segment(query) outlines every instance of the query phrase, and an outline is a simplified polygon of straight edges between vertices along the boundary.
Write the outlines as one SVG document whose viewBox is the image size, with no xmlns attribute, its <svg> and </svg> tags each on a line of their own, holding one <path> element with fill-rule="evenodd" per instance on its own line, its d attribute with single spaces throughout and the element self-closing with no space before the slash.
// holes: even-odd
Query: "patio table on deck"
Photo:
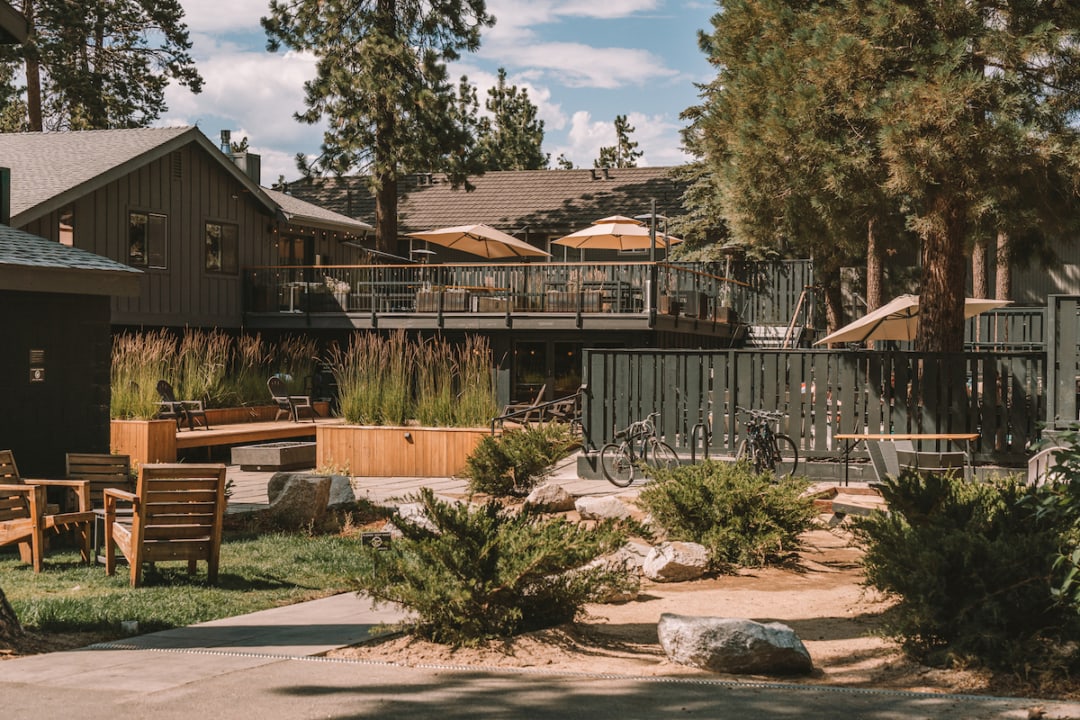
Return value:
<svg viewBox="0 0 1080 720">
<path fill-rule="evenodd" d="M 867 433 L 842 433 L 834 436 L 837 441 L 845 441 L 844 454 L 844 486 L 849 485 L 849 463 L 851 450 L 861 441 L 896 440 L 909 440 L 913 441 L 930 440 L 942 440 L 966 443 L 965 460 L 966 458 L 965 475 L 966 477 L 969 469 L 973 469 L 973 456 L 971 450 L 971 442 L 979 438 L 979 433 L 897 433 L 893 434 Z"/>
</svg>

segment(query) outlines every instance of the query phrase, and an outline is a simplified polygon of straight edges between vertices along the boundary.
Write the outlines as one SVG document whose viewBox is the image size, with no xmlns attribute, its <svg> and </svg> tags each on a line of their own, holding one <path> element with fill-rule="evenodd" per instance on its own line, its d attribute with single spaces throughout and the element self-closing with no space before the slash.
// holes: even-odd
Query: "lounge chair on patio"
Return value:
<svg viewBox="0 0 1080 720">
<path fill-rule="evenodd" d="M 271 376 L 267 382 L 268 388 L 274 402 L 278 407 L 275 420 L 280 419 L 283 414 L 292 418 L 294 422 L 299 421 L 301 413 L 306 412 L 314 423 L 316 414 L 311 399 L 310 395 L 289 395 L 284 381 L 279 376 Z"/>
<path fill-rule="evenodd" d="M 503 425 L 510 423 L 514 426 L 525 426 L 532 422 L 539 422 L 542 418 L 542 411 L 538 406 L 545 401 L 546 384 L 540 387 L 535 397 L 531 402 L 517 403 L 512 403 L 505 406 L 500 416 Z"/>
<path fill-rule="evenodd" d="M 181 428 L 182 423 L 187 424 L 188 428 L 194 430 L 197 420 L 201 422 L 204 428 L 210 430 L 208 420 L 201 400 L 177 400 L 172 387 L 166 380 L 160 380 L 157 385 L 157 391 L 160 397 L 160 407 L 157 417 L 163 419 L 171 418 L 176 420 L 178 429 Z"/>
</svg>

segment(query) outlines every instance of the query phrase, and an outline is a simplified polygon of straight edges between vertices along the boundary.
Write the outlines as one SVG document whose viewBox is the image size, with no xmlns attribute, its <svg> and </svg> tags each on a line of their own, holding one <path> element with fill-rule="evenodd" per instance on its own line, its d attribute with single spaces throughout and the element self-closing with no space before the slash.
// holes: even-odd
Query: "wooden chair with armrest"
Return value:
<svg viewBox="0 0 1080 720">
<path fill-rule="evenodd" d="M 129 561 L 131 587 L 141 584 L 143 564 L 170 561 L 187 561 L 189 574 L 194 574 L 198 560 L 207 562 L 208 581 L 213 584 L 217 581 L 225 501 L 226 466 L 222 464 L 172 464 L 148 464 L 141 466 L 135 493 L 112 488 L 105 488 L 105 563 L 107 576 L 115 573 L 117 549 Z M 130 526 L 119 520 L 119 507 L 121 503 L 131 506 L 132 520 Z"/>
<path fill-rule="evenodd" d="M 278 409 L 275 417 L 276 421 L 284 414 L 298 422 L 302 413 L 307 412 L 312 421 L 315 422 L 315 414 L 310 395 L 290 395 L 284 380 L 277 376 L 271 376 L 267 382 L 268 389 Z"/>
<path fill-rule="evenodd" d="M 512 403 L 505 406 L 501 414 L 504 427 L 508 422 L 514 427 L 523 427 L 534 421 L 539 421 L 541 413 L 538 407 L 544 400 L 546 389 L 546 384 L 540 386 L 536 396 L 531 402 L 517 403 Z"/>
<path fill-rule="evenodd" d="M 90 562 L 91 530 L 94 516 L 90 503 L 90 483 L 80 480 L 60 480 L 28 479 L 20 477 L 12 450 L 0 450 L 0 545 L 18 543 L 21 559 L 33 566 L 36 573 L 42 571 L 45 546 L 45 533 L 72 530 L 76 533 L 83 562 Z M 76 510 L 68 511 L 55 510 L 47 504 L 46 491 L 47 487 L 57 487 L 69 490 L 74 494 Z"/>
<path fill-rule="evenodd" d="M 156 388 L 160 398 L 160 409 L 156 417 L 163 419 L 168 418 L 176 419 L 178 430 L 185 422 L 192 431 L 197 423 L 201 423 L 205 429 L 210 430 L 207 416 L 201 400 L 178 400 L 170 383 L 163 379 L 157 383 Z"/>
</svg>

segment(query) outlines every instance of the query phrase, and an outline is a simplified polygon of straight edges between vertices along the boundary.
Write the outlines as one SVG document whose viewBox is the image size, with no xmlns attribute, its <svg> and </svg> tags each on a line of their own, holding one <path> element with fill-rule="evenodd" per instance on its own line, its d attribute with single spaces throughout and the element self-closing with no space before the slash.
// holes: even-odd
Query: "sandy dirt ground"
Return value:
<svg viewBox="0 0 1080 720">
<path fill-rule="evenodd" d="M 401 635 L 336 651 L 334 656 L 417 665 L 481 667 L 519 667 L 562 672 L 658 676 L 703 676 L 726 679 L 750 679 L 939 692 L 1029 696 L 1034 688 L 970 671 L 930 669 L 904 659 L 896 644 L 880 636 L 881 616 L 892 603 L 861 584 L 860 555 L 843 529 L 818 529 L 807 533 L 799 561 L 790 567 L 743 571 L 736 574 L 680 583 L 659 584 L 646 581 L 636 601 L 588 606 L 585 617 L 573 624 L 475 648 L 454 649 Z M 657 638 L 656 627 L 662 613 L 747 618 L 764 622 L 779 621 L 794 629 L 807 647 L 816 670 L 802 678 L 751 678 L 720 675 L 668 662 Z M 1039 688 L 1059 697 L 1078 697 L 1066 688 Z"/>
</svg>

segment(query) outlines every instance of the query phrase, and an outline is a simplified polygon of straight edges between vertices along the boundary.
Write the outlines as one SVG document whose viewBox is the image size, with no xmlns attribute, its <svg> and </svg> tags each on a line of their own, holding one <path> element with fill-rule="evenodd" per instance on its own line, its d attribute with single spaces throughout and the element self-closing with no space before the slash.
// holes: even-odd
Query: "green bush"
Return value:
<svg viewBox="0 0 1080 720">
<path fill-rule="evenodd" d="M 803 480 L 791 478 L 778 483 L 768 474 L 756 475 L 747 464 L 706 461 L 695 465 L 685 465 L 670 471 L 657 471 L 655 481 L 645 486 L 639 494 L 638 503 L 672 539 L 700 543 L 708 549 L 712 570 L 722 571 L 738 566 L 756 567 L 784 561 L 800 547 L 799 535 L 812 526 L 816 513 L 811 500 L 804 495 L 809 485 Z"/>
<path fill-rule="evenodd" d="M 505 637 L 570 621 L 585 603 L 596 600 L 611 589 L 627 587 L 631 581 L 626 568 L 603 565 L 584 567 L 592 560 L 621 546 L 626 540 L 621 528 L 606 522 L 590 530 L 558 519 L 540 519 L 532 514 L 511 514 L 493 500 L 478 508 L 437 500 L 429 488 L 408 499 L 421 503 L 430 526 L 398 518 L 394 519 L 404 537 L 394 540 L 386 550 L 364 548 L 363 568 L 355 582 L 358 590 L 378 600 L 400 604 L 415 614 L 413 628 L 419 636 L 452 645 L 472 644 L 487 638 Z"/>
<path fill-rule="evenodd" d="M 890 512 L 877 513 L 857 524 L 857 536 L 865 547 L 866 583 L 898 598 L 898 603 L 888 617 L 888 631 L 918 660 L 937 665 L 978 663 L 990 668 L 1024 674 L 1066 671 L 1077 663 L 1075 641 L 1080 639 L 1080 617 L 1070 602 L 1055 602 L 1064 569 L 1054 563 L 1070 537 L 1075 548 L 1076 503 L 1067 499 L 1074 491 L 1063 484 L 1029 485 L 1014 477 L 974 483 L 953 476 L 925 475 L 907 471 L 879 486 Z M 1067 512 L 1053 512 L 1064 503 L 1075 508 Z"/>
<path fill-rule="evenodd" d="M 482 492 L 496 497 L 519 496 L 527 494 L 542 480 L 555 462 L 564 457 L 577 444 L 568 426 L 560 423 L 549 423 L 507 431 L 496 437 L 485 437 L 469 457 L 465 473 L 469 479 L 470 490 L 475 493 Z"/>
</svg>

